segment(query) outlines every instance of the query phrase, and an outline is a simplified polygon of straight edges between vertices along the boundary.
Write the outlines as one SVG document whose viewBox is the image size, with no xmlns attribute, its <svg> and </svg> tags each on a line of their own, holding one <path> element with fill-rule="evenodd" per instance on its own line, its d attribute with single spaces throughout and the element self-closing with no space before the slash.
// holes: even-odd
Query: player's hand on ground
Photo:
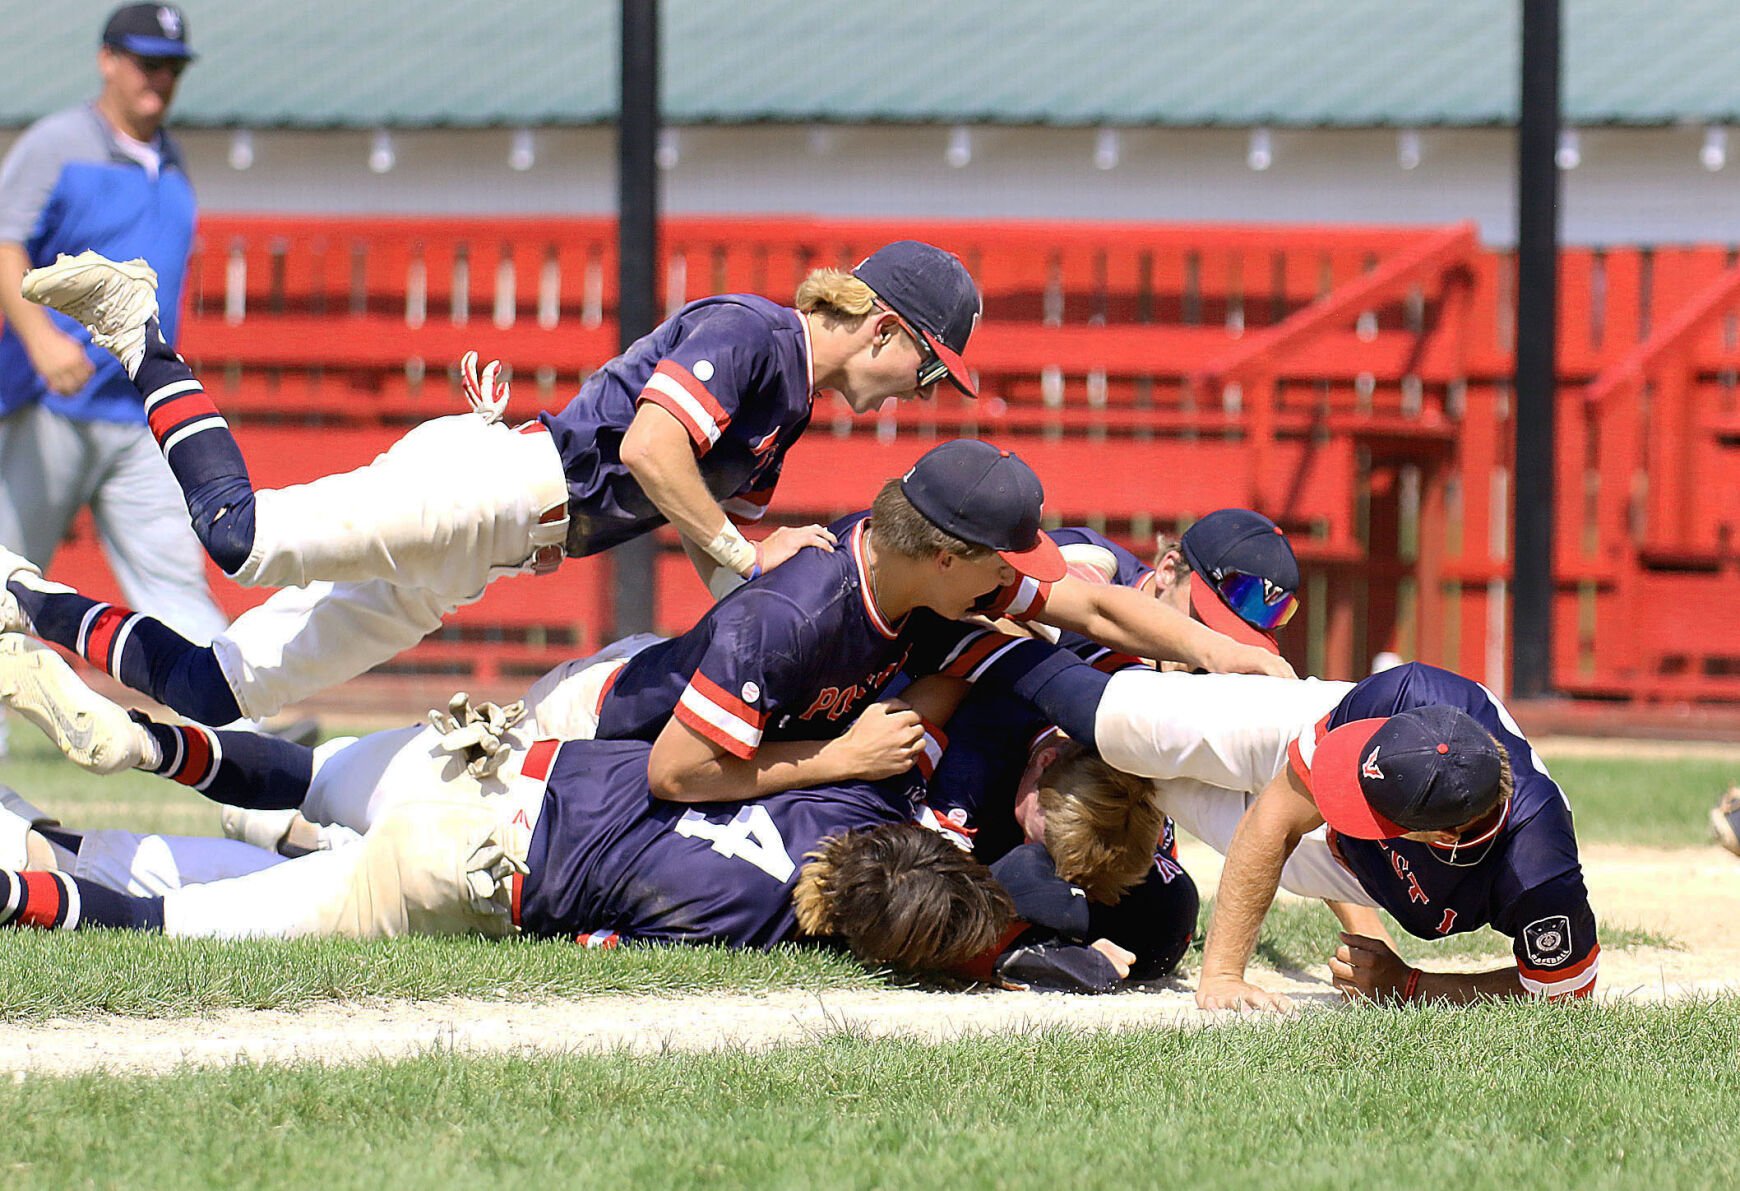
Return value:
<svg viewBox="0 0 1740 1191">
<path fill-rule="evenodd" d="M 759 558 L 763 572 L 773 569 L 789 559 L 803 548 L 812 546 L 831 553 L 837 544 L 836 536 L 824 526 L 816 523 L 802 526 L 778 528 L 759 543 Z"/>
<path fill-rule="evenodd" d="M 1109 960 L 1117 972 L 1119 979 L 1127 979 L 1136 958 L 1134 954 L 1108 939 L 1100 938 L 1091 944 L 1092 949 L 1099 952 Z"/>
<path fill-rule="evenodd" d="M 1255 1010 L 1282 1013 L 1292 1012 L 1293 1007 L 1291 1000 L 1283 994 L 1269 992 L 1237 977 L 1227 976 L 1205 976 L 1200 979 L 1196 995 L 1197 1006 L 1203 1009 Z"/>
<path fill-rule="evenodd" d="M 897 775 L 912 767 L 923 752 L 924 732 L 922 722 L 917 713 L 898 700 L 874 702 L 863 710 L 845 734 L 835 742 L 837 757 L 846 776 L 873 780 Z"/>
<path fill-rule="evenodd" d="M 80 342 L 52 328 L 26 347 L 33 366 L 54 393 L 65 396 L 78 392 L 90 378 L 95 369 Z"/>
<path fill-rule="evenodd" d="M 1334 986 L 1348 1000 L 1364 999 L 1386 1001 L 1402 999 L 1411 969 L 1383 940 L 1342 931 L 1339 936 L 1342 941 L 1329 961 Z"/>
<path fill-rule="evenodd" d="M 1297 678 L 1296 673 L 1285 659 L 1262 648 L 1241 643 L 1228 638 L 1219 644 L 1202 659 L 1203 668 L 1212 673 L 1227 674 L 1255 674 L 1286 678 Z"/>
</svg>

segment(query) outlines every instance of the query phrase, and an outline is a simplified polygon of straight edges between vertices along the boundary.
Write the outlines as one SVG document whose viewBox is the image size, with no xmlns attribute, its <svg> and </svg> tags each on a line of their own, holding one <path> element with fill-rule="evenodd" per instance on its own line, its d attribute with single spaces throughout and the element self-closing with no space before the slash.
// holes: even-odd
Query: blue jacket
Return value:
<svg viewBox="0 0 1740 1191">
<path fill-rule="evenodd" d="M 50 264 L 58 254 L 94 249 L 114 259 L 143 258 L 158 272 L 160 319 L 165 337 L 175 343 L 181 294 L 194 232 L 196 203 L 179 148 L 167 134 L 160 131 L 153 146 L 162 159 L 155 172 L 129 154 L 93 105 L 85 104 L 46 116 L 27 128 L 0 164 L 0 241 L 22 244 L 32 265 Z M 38 400 L 56 412 L 75 419 L 143 423 L 141 399 L 113 356 L 91 344 L 88 330 L 53 310 L 48 316 L 65 332 L 85 344 L 96 371 L 81 391 L 67 398 L 52 393 L 31 365 L 21 341 L 9 325 L 0 334 L 0 416 Z"/>
</svg>

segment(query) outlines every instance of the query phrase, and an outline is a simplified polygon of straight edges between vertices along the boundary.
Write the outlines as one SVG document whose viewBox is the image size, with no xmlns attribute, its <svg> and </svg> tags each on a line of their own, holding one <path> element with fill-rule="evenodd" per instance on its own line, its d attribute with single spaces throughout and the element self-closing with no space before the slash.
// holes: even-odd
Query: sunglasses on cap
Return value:
<svg viewBox="0 0 1740 1191">
<path fill-rule="evenodd" d="M 1216 571 L 1209 577 L 1216 591 L 1231 610 L 1249 624 L 1263 632 L 1269 632 L 1288 623 L 1297 609 L 1297 595 L 1278 586 L 1268 579 L 1235 571 Z"/>
<path fill-rule="evenodd" d="M 921 359 L 916 372 L 917 387 L 921 389 L 937 384 L 949 375 L 948 365 L 934 351 L 925 337 L 914 328 L 900 315 L 887 306 L 878 304 L 879 308 L 892 315 L 906 334 L 910 337 L 921 353 Z"/>
</svg>

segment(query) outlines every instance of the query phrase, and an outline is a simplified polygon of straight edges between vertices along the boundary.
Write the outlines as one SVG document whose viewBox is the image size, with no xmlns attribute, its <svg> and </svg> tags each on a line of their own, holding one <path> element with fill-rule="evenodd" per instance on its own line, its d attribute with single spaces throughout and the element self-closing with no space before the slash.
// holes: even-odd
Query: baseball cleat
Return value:
<svg viewBox="0 0 1740 1191">
<path fill-rule="evenodd" d="M 25 573 L 40 577 L 40 569 L 22 556 L 0 546 L 0 632 L 29 632 L 30 627 L 16 596 L 11 593 L 6 586 L 15 575 Z"/>
<path fill-rule="evenodd" d="M 1724 848 L 1736 855 L 1740 855 L 1740 785 L 1729 789 L 1716 806 L 1710 812 L 1710 820 L 1715 837 Z"/>
<path fill-rule="evenodd" d="M 50 647 L 26 636 L 0 633 L 0 704 L 16 711 L 43 730 L 67 758 L 90 772 L 108 774 L 134 767 L 141 758 L 140 732 L 123 708 L 84 686 L 63 658 Z"/>
<path fill-rule="evenodd" d="M 135 375 L 144 353 L 147 321 L 158 316 L 157 273 L 141 258 L 126 262 L 115 262 L 90 249 L 75 256 L 61 254 L 54 263 L 28 271 L 20 289 L 26 298 L 70 316 L 91 330 L 93 342 L 114 354 L 131 376 Z"/>
</svg>

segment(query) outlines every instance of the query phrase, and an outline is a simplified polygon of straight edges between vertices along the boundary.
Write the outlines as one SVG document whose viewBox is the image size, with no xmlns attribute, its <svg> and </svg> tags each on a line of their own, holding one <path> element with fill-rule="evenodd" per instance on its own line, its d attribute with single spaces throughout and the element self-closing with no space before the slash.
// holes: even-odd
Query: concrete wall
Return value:
<svg viewBox="0 0 1740 1191">
<path fill-rule="evenodd" d="M 1270 222 L 1440 223 L 1475 218 L 1489 243 L 1513 239 L 1514 136 L 1506 130 L 1424 131 L 1418 167 L 1399 168 L 1397 134 L 1389 131 L 1276 131 L 1268 170 L 1252 170 L 1246 161 L 1251 135 L 1245 130 L 1140 130 L 1122 132 L 1115 168 L 1096 168 L 1094 130 L 973 129 L 970 160 L 957 167 L 946 160 L 951 133 L 945 128 L 751 126 L 677 129 L 675 162 L 665 173 L 668 213 L 782 212 L 827 215 Z M 377 175 L 368 168 L 372 134 L 364 132 L 254 132 L 251 168 L 232 169 L 230 132 L 191 130 L 181 134 L 206 211 L 460 213 L 609 213 L 615 202 L 613 133 L 608 129 L 538 130 L 531 169 L 509 168 L 510 130 L 395 132 L 393 169 Z M 1699 163 L 1702 128 L 1584 130 L 1580 165 L 1563 173 L 1563 233 L 1568 243 L 1740 241 L 1740 136 L 1727 168 L 1712 172 Z"/>
</svg>

